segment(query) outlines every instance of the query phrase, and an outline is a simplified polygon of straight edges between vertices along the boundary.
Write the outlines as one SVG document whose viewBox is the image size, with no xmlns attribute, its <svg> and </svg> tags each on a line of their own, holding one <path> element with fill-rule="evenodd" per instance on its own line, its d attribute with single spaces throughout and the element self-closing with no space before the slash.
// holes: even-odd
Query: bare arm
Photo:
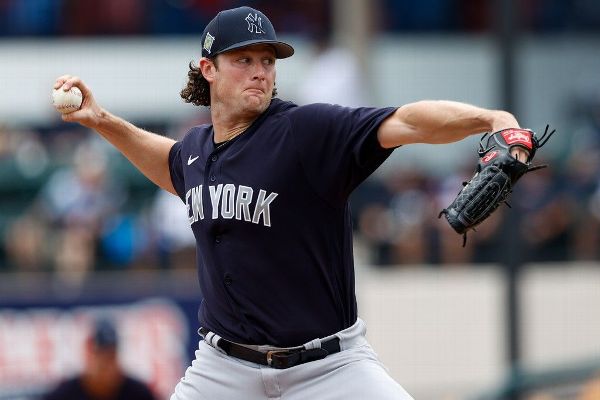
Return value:
<svg viewBox="0 0 600 400">
<path fill-rule="evenodd" d="M 80 110 L 67 114 L 63 114 L 63 120 L 69 122 L 76 122 L 95 130 L 120 151 L 126 157 L 149 179 L 157 185 L 173 194 L 177 194 L 172 183 L 168 162 L 169 151 L 176 141 L 141 129 L 101 108 L 96 102 L 90 90 L 80 78 L 66 75 L 60 77 L 55 81 L 54 88 L 58 89 L 62 86 L 63 90 L 67 91 L 73 86 L 79 87 L 83 95 L 83 102 Z"/>
<path fill-rule="evenodd" d="M 505 128 L 518 128 L 519 124 L 511 114 L 503 111 L 489 110 L 462 103 L 449 101 L 420 101 L 399 107 L 392 115 L 381 124 L 378 133 L 378 137 L 381 145 L 386 148 L 413 143 L 428 143 L 433 144 L 448 143 L 460 140 L 472 134 L 488 131 L 495 131 Z"/>
<path fill-rule="evenodd" d="M 398 108 L 394 113 L 381 124 L 378 131 L 378 139 L 382 147 L 389 148 L 412 143 L 421 143 L 438 144 L 458 141 L 470 135 L 489 131 L 493 132 L 507 128 L 519 128 L 519 124 L 513 115 L 505 111 L 484 109 L 463 103 L 450 101 L 435 101 L 427 100 L 408 104 Z M 516 147 L 512 151 L 513 156 L 519 160 L 525 161 L 529 153 L 524 149 Z"/>
</svg>

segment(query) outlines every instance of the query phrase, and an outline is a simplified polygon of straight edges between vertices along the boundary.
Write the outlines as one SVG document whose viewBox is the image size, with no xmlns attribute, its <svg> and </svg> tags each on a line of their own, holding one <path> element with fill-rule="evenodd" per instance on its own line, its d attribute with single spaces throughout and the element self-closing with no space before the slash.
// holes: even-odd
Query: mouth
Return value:
<svg viewBox="0 0 600 400">
<path fill-rule="evenodd" d="M 260 95 L 264 94 L 264 91 L 262 89 L 256 88 L 249 88 L 245 89 L 246 92 L 250 92 L 251 94 L 255 94 Z"/>
</svg>

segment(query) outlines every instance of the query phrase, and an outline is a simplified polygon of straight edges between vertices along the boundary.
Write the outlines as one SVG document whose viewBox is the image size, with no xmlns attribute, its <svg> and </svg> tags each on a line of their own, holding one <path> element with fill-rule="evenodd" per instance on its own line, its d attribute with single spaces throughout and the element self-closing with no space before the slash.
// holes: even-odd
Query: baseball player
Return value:
<svg viewBox="0 0 600 400">
<path fill-rule="evenodd" d="M 352 248 L 352 230 L 348 195 L 400 146 L 412 143 L 449 143 L 479 132 L 519 126 L 512 114 L 449 101 L 424 101 L 393 108 L 349 108 L 328 104 L 297 105 L 275 98 L 276 60 L 293 56 L 293 47 L 277 39 L 272 23 L 262 12 L 245 6 L 220 12 L 206 27 L 201 37 L 202 55 L 198 65 L 190 64 L 188 86 L 180 93 L 186 102 L 210 108 L 212 124 L 193 127 L 180 142 L 142 130 L 101 108 L 81 78 L 66 75 L 56 79 L 55 88 L 80 87 L 84 97 L 82 108 L 63 117 L 65 121 L 78 122 L 99 132 L 158 186 L 178 196 L 186 206 L 189 222 L 197 243 L 197 265 L 202 298 L 199 310 L 200 340 L 196 357 L 175 389 L 171 400 L 226 399 L 411 399 L 410 395 L 390 377 L 365 338 L 365 323 L 357 315 Z"/>
</svg>

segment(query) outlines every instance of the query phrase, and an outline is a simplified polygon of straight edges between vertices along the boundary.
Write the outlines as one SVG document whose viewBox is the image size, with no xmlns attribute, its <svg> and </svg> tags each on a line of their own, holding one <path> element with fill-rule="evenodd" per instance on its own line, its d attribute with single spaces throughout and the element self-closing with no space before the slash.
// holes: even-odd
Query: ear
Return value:
<svg viewBox="0 0 600 400">
<path fill-rule="evenodd" d="M 216 72 L 216 67 L 213 60 L 211 60 L 205 57 L 202 57 L 199 62 L 199 67 L 200 71 L 205 79 L 210 83 L 214 80 L 215 70 Z"/>
</svg>

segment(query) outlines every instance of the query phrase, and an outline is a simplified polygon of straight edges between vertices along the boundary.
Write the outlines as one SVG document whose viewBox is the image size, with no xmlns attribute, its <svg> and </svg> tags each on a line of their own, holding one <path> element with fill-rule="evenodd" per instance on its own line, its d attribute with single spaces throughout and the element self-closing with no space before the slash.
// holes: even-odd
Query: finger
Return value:
<svg viewBox="0 0 600 400">
<path fill-rule="evenodd" d="M 80 78 L 76 76 L 73 76 L 66 80 L 62 86 L 63 90 L 66 91 L 70 90 L 74 86 L 79 88 L 81 91 L 83 95 L 84 99 L 90 96 L 90 90 L 84 82 Z"/>
<path fill-rule="evenodd" d="M 519 161 L 521 161 L 522 154 L 523 153 L 517 150 L 514 150 L 513 153 L 513 157 Z"/>
<path fill-rule="evenodd" d="M 62 86 L 63 91 L 67 91 L 69 90 L 74 86 L 80 87 L 81 83 L 82 83 L 80 78 L 76 76 L 71 76 L 67 79 L 66 79 Z"/>
<path fill-rule="evenodd" d="M 62 75 L 55 80 L 53 88 L 56 89 L 57 89 L 64 85 L 63 84 L 71 78 L 71 75 Z"/>
<path fill-rule="evenodd" d="M 528 151 L 522 148 L 518 147 L 511 149 L 511 153 L 513 157 L 519 161 L 524 162 L 526 162 L 529 155 Z"/>
</svg>

